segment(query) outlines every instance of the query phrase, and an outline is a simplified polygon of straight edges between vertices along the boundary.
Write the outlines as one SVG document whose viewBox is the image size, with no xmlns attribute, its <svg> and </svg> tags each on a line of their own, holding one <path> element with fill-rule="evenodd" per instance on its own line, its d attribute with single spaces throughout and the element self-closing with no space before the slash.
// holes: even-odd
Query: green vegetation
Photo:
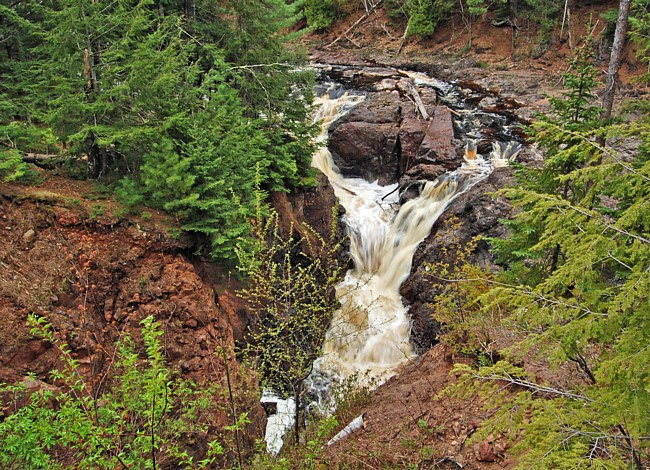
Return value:
<svg viewBox="0 0 650 470">
<path fill-rule="evenodd" d="M 222 4 L 200 0 L 177 4 L 135 0 L 40 3 L 29 0 L 2 7 L 0 70 L 0 176 L 8 180 L 28 177 L 20 157 L 29 152 L 55 154 L 65 149 L 65 154 L 88 160 L 88 176 L 116 182 L 124 202 L 135 204 L 143 202 L 178 215 L 186 230 L 208 240 L 209 251 L 215 259 L 234 260 L 234 245 L 249 236 L 248 219 L 253 215 L 255 174 L 263 190 L 284 191 L 312 184 L 310 128 L 305 122 L 311 100 L 312 74 L 294 68 L 303 58 L 285 47 L 282 31 L 299 17 L 296 11 L 282 0 L 273 0 L 262 5 L 253 0 L 238 0 Z"/>
<path fill-rule="evenodd" d="M 31 393 L 27 392 L 24 385 L 1 385 L 0 392 L 7 395 L 12 405 L 26 404 L 0 422 L 0 462 L 4 468 L 14 469 L 99 468 L 154 468 L 172 465 L 183 468 L 212 468 L 217 457 L 224 452 L 222 444 L 210 431 L 212 425 L 203 412 L 214 406 L 213 398 L 217 392 L 216 386 L 198 388 L 194 383 L 178 378 L 166 365 L 160 337 L 163 333 L 159 324 L 149 317 L 142 321 L 142 338 L 146 352 L 146 360 L 142 361 L 130 336 L 124 336 L 118 345 L 118 353 L 113 365 L 114 375 L 111 385 L 102 392 L 89 386 L 80 374 L 78 361 L 73 359 L 68 345 L 57 340 L 53 331 L 43 317 L 37 318 L 33 316 L 29 318 L 33 333 L 57 346 L 64 364 L 63 369 L 53 372 L 53 379 L 64 385 L 66 391 L 45 387 Z M 207 449 L 199 458 L 195 449 L 198 443 Z"/>
<path fill-rule="evenodd" d="M 647 65 L 647 72 L 639 79 L 647 83 L 650 82 L 650 0 L 633 0 L 631 12 L 629 20 L 630 24 L 630 31 L 629 36 L 634 43 L 637 49 L 637 55 L 642 62 Z"/>
<path fill-rule="evenodd" d="M 324 239 L 317 232 L 306 225 L 289 229 L 289 233 L 282 233 L 278 214 L 273 212 L 265 223 L 258 217 L 256 256 L 252 259 L 246 256 L 246 252 L 240 251 L 241 266 L 252 285 L 239 294 L 249 302 L 256 326 L 251 332 L 245 353 L 254 364 L 260 376 L 261 385 L 280 394 L 294 397 L 296 403 L 295 436 L 298 443 L 300 431 L 300 414 L 303 406 L 304 382 L 312 371 L 313 362 L 319 355 L 331 317 L 338 305 L 334 295 L 334 287 L 340 280 L 347 267 L 346 260 L 340 256 L 341 245 L 335 241 L 336 226 L 332 227 L 330 239 Z M 335 210 L 332 219 L 336 221 Z"/>
<path fill-rule="evenodd" d="M 437 26 L 446 16 L 453 6 L 452 2 L 448 0 L 405 0 L 405 9 L 408 17 L 407 30 L 407 36 L 429 36 L 433 34 Z"/>
<path fill-rule="evenodd" d="M 339 2 L 334 0 L 304 0 L 303 12 L 307 22 L 308 27 L 317 30 L 323 30 L 331 26 L 331 25 L 338 15 L 339 11 Z"/>
<path fill-rule="evenodd" d="M 495 279 L 483 276 L 464 277 L 466 292 L 478 293 L 468 327 L 476 338 L 482 333 L 480 316 L 498 310 L 502 318 L 499 323 L 518 333 L 519 341 L 502 353 L 507 360 L 485 362 L 478 369 L 458 364 L 459 384 L 446 392 L 468 397 L 478 391 L 497 412 L 472 439 L 477 442 L 489 434 L 503 433 L 515 442 L 513 449 L 518 455 L 521 468 L 578 468 L 596 465 L 606 468 L 641 468 L 647 456 L 650 432 L 650 368 L 650 296 L 650 153 L 650 117 L 646 112 L 641 119 L 629 122 L 599 122 L 599 109 L 590 105 L 596 80 L 585 48 L 579 49 L 565 78 L 568 90 L 563 97 L 552 101 L 554 116 L 543 116 L 532 125 L 533 137 L 547 153 L 543 168 L 517 168 L 518 185 L 502 192 L 522 211 L 507 224 L 513 232 L 508 239 L 491 241 L 505 270 Z M 567 364 L 574 364 L 579 374 L 563 386 L 537 378 L 517 365 L 522 356 L 539 356 L 555 367 L 567 369 Z M 621 144 L 639 139 L 633 154 L 622 154 L 617 150 Z M 452 331 L 466 331 L 455 323 Z M 440 299 L 448 304 L 448 293 Z"/>
<path fill-rule="evenodd" d="M 17 149 L 6 150 L 0 151 L 0 179 L 5 182 L 32 182 L 37 180 L 37 174 L 30 165 L 24 162 L 22 154 Z"/>
</svg>

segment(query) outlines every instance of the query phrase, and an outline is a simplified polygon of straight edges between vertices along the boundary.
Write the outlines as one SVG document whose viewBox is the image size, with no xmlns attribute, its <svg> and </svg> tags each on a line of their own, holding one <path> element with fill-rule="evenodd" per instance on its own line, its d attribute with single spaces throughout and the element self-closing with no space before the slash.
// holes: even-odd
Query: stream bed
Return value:
<svg viewBox="0 0 650 470">
<path fill-rule="evenodd" d="M 343 219 L 350 242 L 349 253 L 354 265 L 337 287 L 337 297 L 341 306 L 334 314 L 319 358 L 315 361 L 312 374 L 307 381 L 307 392 L 312 407 L 318 407 L 321 412 L 333 411 L 329 393 L 332 386 L 352 377 L 362 383 L 378 386 L 394 375 L 399 366 L 416 357 L 410 341 L 411 321 L 399 292 L 400 286 L 409 275 L 415 251 L 420 243 L 429 233 L 433 224 L 455 198 L 470 190 L 496 168 L 507 165 L 521 150 L 519 130 L 514 119 L 506 113 L 484 111 L 476 107 L 478 97 L 465 94 L 452 85 L 416 72 L 392 71 L 416 90 L 429 88 L 435 91 L 438 106 L 446 106 L 453 111 L 453 135 L 468 142 L 457 168 L 445 172 L 433 180 L 419 180 L 418 194 L 400 204 L 399 181 L 382 185 L 378 182 L 342 174 L 335 162 L 331 151 L 324 145 L 314 153 L 312 165 L 326 175 L 345 211 Z M 323 79 L 318 83 L 313 121 L 322 127 L 317 141 L 324 144 L 328 138 L 333 125 L 366 99 L 368 90 L 391 86 L 393 78 L 387 77 L 385 68 L 378 71 L 317 65 Z M 276 455 L 282 447 L 282 436 L 294 424 L 295 406 L 294 398 L 284 399 L 266 391 L 263 401 L 276 403 L 277 412 L 269 417 L 266 434 L 267 450 Z M 367 73 L 367 81 L 353 79 L 361 72 Z M 420 93 L 411 91 L 415 107 Z M 499 100 L 490 100 L 496 106 Z"/>
</svg>

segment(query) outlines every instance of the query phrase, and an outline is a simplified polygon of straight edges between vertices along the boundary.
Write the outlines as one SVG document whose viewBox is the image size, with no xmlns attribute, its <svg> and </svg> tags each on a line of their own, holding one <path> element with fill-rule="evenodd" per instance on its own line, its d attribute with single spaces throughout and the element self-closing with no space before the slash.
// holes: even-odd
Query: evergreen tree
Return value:
<svg viewBox="0 0 650 470">
<path fill-rule="evenodd" d="M 600 109 L 592 104 L 595 98 L 593 91 L 597 84 L 597 70 L 592 61 L 592 55 L 589 50 L 590 38 L 581 47 L 577 49 L 571 61 L 569 70 L 564 76 L 566 91 L 559 97 L 550 98 L 553 116 L 540 116 L 530 129 L 531 136 L 545 152 L 545 161 L 542 168 L 530 168 L 515 164 L 517 180 L 525 187 L 540 193 L 555 195 L 559 194 L 573 203 L 585 196 L 586 186 L 564 177 L 594 159 L 596 149 L 584 143 L 583 134 L 598 128 Z M 545 221 L 536 219 L 528 211 L 528 206 L 524 205 L 524 214 L 515 220 L 506 222 L 513 234 L 506 240 L 496 239 L 490 240 L 500 262 L 508 264 L 510 274 L 516 281 L 538 282 L 562 264 L 563 256 L 559 246 L 540 243 Z"/>
<path fill-rule="evenodd" d="M 27 173 L 20 156 L 27 152 L 55 152 L 61 149 L 68 155 L 89 160 L 89 176 L 114 181 L 126 176 L 118 188 L 123 201 L 153 204 L 179 215 L 186 230 L 200 235 L 198 243 L 207 240 L 210 253 L 222 259 L 234 259 L 233 246 L 245 242 L 249 232 L 248 219 L 253 210 L 253 185 L 257 171 L 262 190 L 285 191 L 316 183 L 311 165 L 312 126 L 307 123 L 314 74 L 298 68 L 303 56 L 288 49 L 283 31 L 299 17 L 298 6 L 275 0 L 261 5 L 259 0 L 233 0 L 228 2 L 128 0 L 63 1 L 41 4 L 27 0 L 2 10 L 11 13 L 0 25 L 0 35 L 8 36 L 0 76 L 7 79 L 0 86 L 0 134 L 2 178 L 16 179 Z"/>
<path fill-rule="evenodd" d="M 555 104 L 559 119 L 542 119 L 534 125 L 536 136 L 548 153 L 543 169 L 519 171 L 529 178 L 520 180 L 521 185 L 503 191 L 522 210 L 510 224 L 514 233 L 508 240 L 494 243 L 502 260 L 508 261 L 508 267 L 498 281 L 489 281 L 490 290 L 479 299 L 487 309 L 499 306 L 509 312 L 503 323 L 521 332 L 523 338 L 505 352 L 507 359 L 475 370 L 468 366 L 457 366 L 461 379 L 454 390 L 470 394 L 478 391 L 488 398 L 488 405 L 498 412 L 473 439 L 478 440 L 491 433 L 504 432 L 515 440 L 521 468 L 581 468 L 597 464 L 605 468 L 643 468 L 647 460 L 650 431 L 650 348 L 650 159 L 650 117 L 628 122 L 601 124 L 589 117 L 599 110 L 589 108 L 576 91 L 567 94 L 564 105 Z M 566 362 L 575 364 L 583 378 L 563 386 L 541 382 L 514 363 L 525 353 L 541 355 L 555 367 Z M 622 155 L 615 146 L 641 140 L 634 155 Z M 580 85 L 589 75 L 573 67 L 582 79 L 567 84 Z M 598 142 L 603 138 L 613 146 L 605 147 Z"/>
</svg>

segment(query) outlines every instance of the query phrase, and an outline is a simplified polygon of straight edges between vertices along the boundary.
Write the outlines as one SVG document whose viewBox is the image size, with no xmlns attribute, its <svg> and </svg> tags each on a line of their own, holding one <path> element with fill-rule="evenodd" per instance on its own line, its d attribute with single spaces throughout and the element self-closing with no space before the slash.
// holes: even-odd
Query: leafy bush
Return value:
<svg viewBox="0 0 650 470">
<path fill-rule="evenodd" d="M 444 19 L 451 9 L 454 4 L 449 0 L 406 0 L 406 9 L 408 17 L 407 30 L 408 28 L 407 36 L 429 36 L 433 34 L 438 24 Z"/>
<path fill-rule="evenodd" d="M 44 318 L 31 316 L 29 320 L 33 333 L 49 341 L 59 349 L 64 363 L 62 370 L 53 371 L 53 379 L 64 384 L 64 391 L 55 392 L 46 387 L 29 394 L 23 385 L 0 385 L 0 392 L 17 410 L 0 422 L 0 464 L 5 468 L 53 469 L 58 468 L 152 468 L 168 466 L 199 468 L 213 467 L 216 459 L 223 451 L 222 445 L 214 438 L 210 438 L 211 423 L 204 418 L 204 412 L 213 407 L 214 387 L 199 388 L 191 382 L 179 378 L 166 366 L 160 338 L 163 333 L 159 324 L 149 317 L 142 321 L 142 337 L 146 351 L 146 359 L 142 362 L 130 336 L 124 336 L 118 345 L 118 354 L 112 368 L 114 375 L 111 388 L 100 394 L 88 386 L 79 374 L 78 361 L 73 358 L 67 344 L 59 342 Z M 206 447 L 202 455 L 195 450 L 199 442 Z M 16 405 L 27 402 L 25 406 Z"/>
<path fill-rule="evenodd" d="M 262 387 L 270 389 L 281 395 L 293 397 L 296 403 L 295 430 L 296 442 L 300 432 L 300 414 L 303 406 L 304 384 L 312 370 L 314 360 L 319 356 L 332 315 L 338 306 L 334 291 L 335 285 L 340 281 L 347 266 L 346 259 L 340 255 L 341 244 L 335 240 L 337 216 L 335 207 L 333 211 L 333 226 L 329 239 L 323 238 L 312 228 L 305 224 L 299 227 L 291 227 L 288 234 L 282 233 L 279 215 L 273 211 L 267 221 L 257 218 L 255 256 L 251 258 L 246 251 L 239 249 L 241 268 L 250 279 L 252 285 L 238 294 L 248 302 L 251 312 L 255 319 L 245 354 L 257 367 Z"/>
</svg>

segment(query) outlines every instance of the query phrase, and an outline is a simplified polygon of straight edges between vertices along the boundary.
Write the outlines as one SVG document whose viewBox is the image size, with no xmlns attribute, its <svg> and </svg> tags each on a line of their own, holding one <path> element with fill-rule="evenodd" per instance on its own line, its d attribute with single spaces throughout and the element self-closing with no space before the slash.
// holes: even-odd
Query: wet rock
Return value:
<svg viewBox="0 0 650 470">
<path fill-rule="evenodd" d="M 392 123 L 358 122 L 346 122 L 336 127 L 331 136 L 329 146 L 336 164 L 344 175 L 360 177 L 370 181 L 377 180 L 384 185 L 392 183 L 397 179 L 399 162 L 396 150 L 398 127 Z"/>
<path fill-rule="evenodd" d="M 452 162 L 457 160 L 454 149 L 453 142 L 454 135 L 450 109 L 444 106 L 436 106 L 433 117 L 423 139 L 418 152 L 417 159 L 421 160 L 439 162 Z"/>
<path fill-rule="evenodd" d="M 440 219 L 435 223 L 429 236 L 420 244 L 414 256 L 411 274 L 401 286 L 400 293 L 412 305 L 410 311 L 412 322 L 411 341 L 417 353 L 422 353 L 436 343 L 440 328 L 439 323 L 433 319 L 433 311 L 430 306 L 438 292 L 432 287 L 433 282 L 426 265 L 450 260 L 446 257 L 455 255 L 446 252 L 456 240 L 462 245 L 467 243 L 479 235 L 490 237 L 504 237 L 508 230 L 500 223 L 500 219 L 510 217 L 512 208 L 504 198 L 489 195 L 511 182 L 511 170 L 507 168 L 499 168 L 469 191 L 453 201 Z M 484 265 L 493 265 L 493 258 L 486 241 L 480 241 L 472 256 L 472 262 Z M 461 223 L 460 228 L 451 228 L 453 218 Z"/>
<path fill-rule="evenodd" d="M 422 125 L 415 124 L 410 121 L 406 122 L 409 132 L 405 132 L 405 138 L 402 145 L 402 159 L 405 163 L 407 168 L 399 183 L 403 186 L 407 185 L 414 180 L 433 180 L 447 171 L 457 168 L 460 164 L 460 159 L 457 155 L 454 143 L 454 133 L 450 110 L 444 106 L 436 106 L 431 120 L 426 129 L 414 157 L 412 151 Z"/>
<path fill-rule="evenodd" d="M 484 98 L 478 103 L 479 108 L 480 107 L 486 109 L 493 109 L 497 106 L 498 100 L 496 97 L 492 96 L 488 96 Z"/>
<path fill-rule="evenodd" d="M 397 88 L 397 81 L 394 79 L 386 78 L 381 81 L 374 86 L 375 90 L 380 91 L 391 91 Z"/>
<path fill-rule="evenodd" d="M 401 105 L 400 96 L 397 91 L 387 92 L 369 93 L 364 101 L 359 104 L 338 122 L 361 122 L 379 124 L 395 124 L 399 122 L 401 111 Z"/>
<path fill-rule="evenodd" d="M 401 121 L 399 134 L 401 146 L 402 155 L 404 159 L 410 160 L 415 158 L 429 126 L 428 122 L 416 117 L 406 117 Z"/>
</svg>

